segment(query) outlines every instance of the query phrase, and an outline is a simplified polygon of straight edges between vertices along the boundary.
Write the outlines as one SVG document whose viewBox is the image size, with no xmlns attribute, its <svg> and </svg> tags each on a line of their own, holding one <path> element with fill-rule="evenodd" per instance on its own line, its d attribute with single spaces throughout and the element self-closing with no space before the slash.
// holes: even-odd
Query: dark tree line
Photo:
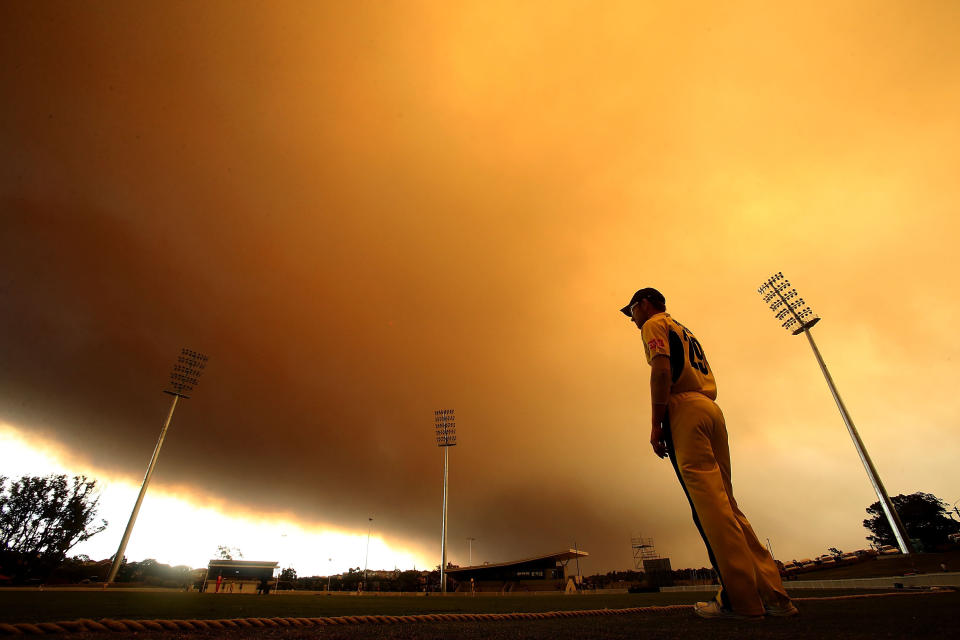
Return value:
<svg viewBox="0 0 960 640">
<path fill-rule="evenodd" d="M 192 569 L 185 565 L 172 566 L 159 562 L 154 559 L 146 559 L 139 562 L 131 562 L 122 564 L 116 578 L 116 582 L 128 582 L 145 584 L 150 586 L 169 587 L 185 587 L 193 582 Z"/>
<path fill-rule="evenodd" d="M 397 570 L 393 572 L 387 577 L 370 573 L 366 579 L 365 591 L 414 592 L 426 590 L 435 591 L 439 589 L 439 569 L 430 572 L 414 570 L 401 571 Z M 362 568 L 351 568 L 346 572 L 340 575 L 330 577 L 329 583 L 331 591 L 356 591 L 364 580 L 364 573 Z M 296 573 L 291 569 L 285 569 L 281 576 L 281 580 L 285 581 L 284 573 L 291 570 L 293 578 L 289 583 L 294 589 L 311 590 L 326 590 L 329 578 L 320 576 L 304 577 L 296 577 Z M 283 582 L 282 588 L 286 589 L 288 582 Z"/>
<path fill-rule="evenodd" d="M 98 524 L 95 518 L 99 496 L 96 492 L 96 481 L 80 476 L 67 479 L 66 475 L 24 476 L 11 482 L 6 476 L 0 476 L 0 571 L 18 582 L 33 578 L 43 579 L 64 562 L 67 554 L 76 544 L 88 540 L 106 527 L 107 523 L 104 519 Z"/>
<path fill-rule="evenodd" d="M 910 538 L 920 542 L 922 548 L 918 551 L 933 551 L 949 542 L 948 538 L 950 534 L 960 532 L 960 522 L 950 518 L 946 502 L 929 493 L 918 492 L 908 495 L 901 494 L 890 498 Z M 865 510 L 870 517 L 863 521 L 863 526 L 872 533 L 866 539 L 877 546 L 890 545 L 896 546 L 896 539 L 878 500 Z"/>
<path fill-rule="evenodd" d="M 33 580 L 77 581 L 102 579 L 110 561 L 93 562 L 83 556 L 67 559 L 68 552 L 77 544 L 87 540 L 105 529 L 108 522 L 96 519 L 99 496 L 96 491 L 96 481 L 80 476 L 69 478 L 65 475 L 25 476 L 16 481 L 0 475 L 0 573 L 18 582 Z M 951 518 L 947 503 L 928 492 L 894 496 L 892 500 L 909 537 L 919 544 L 919 551 L 933 551 L 951 545 L 949 535 L 960 532 L 960 522 Z M 186 584 L 190 579 L 190 568 L 183 566 L 172 567 L 149 559 L 122 565 L 117 581 L 172 586 Z M 367 591 L 418 591 L 439 589 L 439 570 L 430 572 L 412 571 L 396 571 L 389 575 L 368 576 L 365 587 Z M 897 544 L 879 502 L 875 502 L 866 509 L 868 516 L 862 523 L 870 532 L 866 539 L 878 546 Z M 298 577 L 292 568 L 287 568 L 280 577 L 284 585 L 299 589 L 321 590 L 327 588 L 326 577 Z M 586 581 L 597 588 L 619 581 L 635 582 L 644 579 L 643 573 L 636 571 L 619 571 L 589 577 Z M 331 590 L 355 591 L 365 576 L 359 567 L 329 580 Z M 674 579 L 707 578 L 708 569 L 672 571 Z M 240 555 L 238 550 L 222 547 L 219 551 L 222 556 Z"/>
<path fill-rule="evenodd" d="M 195 581 L 192 569 L 184 565 L 172 566 L 161 563 L 154 559 L 146 559 L 139 562 L 122 562 L 114 582 L 160 587 L 185 588 Z M 102 582 L 106 580 L 111 564 L 110 559 L 94 561 L 84 554 L 67 558 L 44 578 L 45 584 L 72 584 L 92 582 Z"/>
</svg>

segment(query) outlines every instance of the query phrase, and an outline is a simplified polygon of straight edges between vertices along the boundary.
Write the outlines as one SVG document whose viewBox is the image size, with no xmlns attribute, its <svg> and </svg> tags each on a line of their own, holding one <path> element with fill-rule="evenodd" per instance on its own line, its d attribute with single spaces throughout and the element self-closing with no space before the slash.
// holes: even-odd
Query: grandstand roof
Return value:
<svg viewBox="0 0 960 640">
<path fill-rule="evenodd" d="M 264 561 L 254 561 L 232 560 L 217 559 L 208 561 L 208 567 L 213 568 L 233 568 L 237 569 L 244 568 L 252 569 L 261 568 L 269 568 L 273 569 L 278 567 L 278 562 Z"/>
<path fill-rule="evenodd" d="M 587 551 L 572 549 L 560 552 L 542 555 L 524 559 L 498 563 L 486 564 L 463 567 L 446 568 L 446 573 L 451 574 L 459 572 L 472 571 L 480 569 L 488 569 L 520 565 L 535 562 L 549 560 L 563 561 L 581 557 L 585 557 L 589 555 Z"/>
</svg>

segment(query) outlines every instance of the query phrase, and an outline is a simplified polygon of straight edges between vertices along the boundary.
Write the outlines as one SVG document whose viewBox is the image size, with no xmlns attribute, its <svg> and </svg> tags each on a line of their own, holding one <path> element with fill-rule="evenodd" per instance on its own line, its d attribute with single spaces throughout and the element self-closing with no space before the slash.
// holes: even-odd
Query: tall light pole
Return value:
<svg viewBox="0 0 960 640">
<path fill-rule="evenodd" d="M 143 480 L 142 485 L 107 578 L 106 583 L 113 583 L 122 561 L 126 547 L 153 472 L 167 431 L 171 422 L 174 411 L 180 398 L 189 399 L 185 392 L 192 392 L 194 386 L 198 384 L 198 380 L 208 360 L 206 355 L 184 348 L 177 360 L 170 375 L 170 389 L 163 391 L 174 397 Z"/>
<path fill-rule="evenodd" d="M 284 563 L 282 562 L 282 555 L 286 555 L 284 554 L 278 554 L 278 558 L 281 558 L 278 562 L 278 574 L 276 579 L 275 594 L 278 594 L 280 590 L 281 580 L 282 575 L 284 570 L 282 566 Z M 286 533 L 280 534 L 281 540 L 281 547 L 285 552 L 287 548 L 285 542 L 281 539 L 287 537 Z"/>
<path fill-rule="evenodd" d="M 372 528 L 372 524 L 373 518 L 369 516 L 368 521 L 368 535 L 366 549 L 364 569 L 363 588 L 365 591 L 367 580 L 367 570 L 369 554 L 369 550 L 370 536 Z"/>
<path fill-rule="evenodd" d="M 865 469 L 896 539 L 901 552 L 906 555 L 912 552 L 910 540 L 889 496 L 848 412 L 814 340 L 810 330 L 820 319 L 799 295 L 782 273 L 779 272 L 769 278 L 759 287 L 758 292 L 784 327 L 794 335 L 805 334 L 811 347 Z"/>
<path fill-rule="evenodd" d="M 579 551 L 578 546 L 576 541 L 574 541 L 574 545 L 576 561 L 578 581 L 578 589 L 582 588 L 582 576 L 579 563 Z"/>
<path fill-rule="evenodd" d="M 443 499 L 441 537 L 441 558 L 440 571 L 441 593 L 446 593 L 447 589 L 445 576 L 446 572 L 446 541 L 447 507 L 448 459 L 449 447 L 456 445 L 454 409 L 435 410 L 435 430 L 437 443 L 444 451 Z"/>
<path fill-rule="evenodd" d="M 469 545 L 468 560 L 468 565 L 473 567 L 472 562 L 472 542 L 476 540 L 476 538 L 470 537 L 468 537 L 467 540 Z"/>
</svg>

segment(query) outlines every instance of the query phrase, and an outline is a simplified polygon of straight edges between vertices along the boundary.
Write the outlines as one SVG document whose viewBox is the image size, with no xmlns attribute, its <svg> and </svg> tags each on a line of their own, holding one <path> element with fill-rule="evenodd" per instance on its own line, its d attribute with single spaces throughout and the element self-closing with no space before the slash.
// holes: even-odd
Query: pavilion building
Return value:
<svg viewBox="0 0 960 640">
<path fill-rule="evenodd" d="M 208 566 L 201 591 L 224 593 L 257 593 L 259 586 L 265 583 L 270 589 L 275 586 L 274 571 L 278 569 L 278 562 L 262 561 L 222 560 L 209 560 Z"/>
<path fill-rule="evenodd" d="M 579 582 L 576 564 L 570 566 L 570 561 L 589 556 L 586 551 L 574 549 L 513 561 L 464 567 L 450 567 L 445 572 L 453 584 L 455 592 L 500 592 L 566 591 L 575 590 Z"/>
</svg>

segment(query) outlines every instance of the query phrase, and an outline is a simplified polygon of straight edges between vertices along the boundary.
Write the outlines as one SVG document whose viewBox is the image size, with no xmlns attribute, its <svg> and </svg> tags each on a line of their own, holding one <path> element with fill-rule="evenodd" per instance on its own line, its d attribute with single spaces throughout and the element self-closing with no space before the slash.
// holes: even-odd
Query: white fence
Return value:
<svg viewBox="0 0 960 640">
<path fill-rule="evenodd" d="M 960 587 L 960 572 L 946 572 L 942 573 L 853 579 L 815 580 L 793 580 L 784 582 L 784 586 L 790 590 L 797 589 L 878 589 L 902 587 L 926 587 L 941 586 Z M 687 591 L 714 592 L 718 589 L 717 585 L 694 585 L 688 586 L 664 587 L 660 590 L 664 592 L 679 591 Z"/>
</svg>

